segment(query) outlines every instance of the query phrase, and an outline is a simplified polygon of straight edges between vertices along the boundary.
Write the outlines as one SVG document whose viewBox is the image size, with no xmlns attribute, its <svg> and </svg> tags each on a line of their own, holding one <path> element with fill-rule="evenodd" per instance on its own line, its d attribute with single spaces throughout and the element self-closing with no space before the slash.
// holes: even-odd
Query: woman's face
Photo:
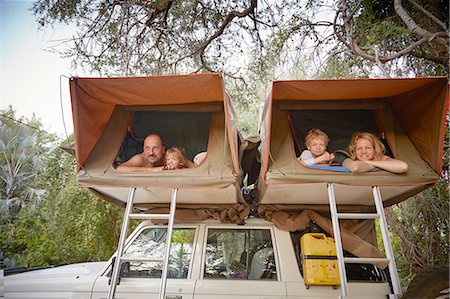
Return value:
<svg viewBox="0 0 450 299">
<path fill-rule="evenodd" d="M 371 142 L 367 139 L 363 138 L 359 138 L 356 142 L 355 147 L 356 159 L 362 161 L 369 161 L 374 159 L 375 153 L 375 149 Z"/>
</svg>

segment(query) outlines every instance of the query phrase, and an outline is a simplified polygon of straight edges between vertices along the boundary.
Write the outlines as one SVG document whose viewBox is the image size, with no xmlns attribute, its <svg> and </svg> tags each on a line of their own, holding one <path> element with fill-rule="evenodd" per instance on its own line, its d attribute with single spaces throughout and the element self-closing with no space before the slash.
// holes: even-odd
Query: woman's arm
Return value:
<svg viewBox="0 0 450 299">
<path fill-rule="evenodd" d="M 351 172 L 360 173 L 366 172 L 370 171 L 376 167 L 361 161 L 357 160 L 353 160 L 349 158 L 347 158 L 343 161 L 342 166 L 348 168 Z"/>
<path fill-rule="evenodd" d="M 370 161 L 366 161 L 364 162 L 373 166 L 393 173 L 403 173 L 407 171 L 408 167 L 407 163 L 401 160 L 396 159 L 387 157 L 389 158 L 383 160 L 373 161 L 375 160 Z"/>
<path fill-rule="evenodd" d="M 345 159 L 342 165 L 347 168 L 352 172 L 360 173 L 362 172 L 366 172 L 370 171 L 375 168 L 379 168 L 393 173 L 403 173 L 408 170 L 408 166 L 405 162 L 400 160 L 387 157 L 385 160 L 377 160 L 365 161 L 353 160 L 349 158 Z"/>
</svg>

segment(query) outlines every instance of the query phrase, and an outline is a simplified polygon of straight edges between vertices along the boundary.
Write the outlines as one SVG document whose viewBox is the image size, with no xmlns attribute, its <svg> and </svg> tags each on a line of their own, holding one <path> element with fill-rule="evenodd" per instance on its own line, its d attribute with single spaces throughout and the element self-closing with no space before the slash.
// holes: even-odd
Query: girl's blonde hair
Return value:
<svg viewBox="0 0 450 299">
<path fill-rule="evenodd" d="M 367 132 L 355 132 L 352 137 L 349 145 L 350 157 L 351 159 L 356 160 L 356 142 L 360 139 L 365 139 L 369 141 L 372 145 L 374 148 L 375 153 L 374 158 L 374 160 L 381 160 L 383 157 L 386 151 L 384 144 L 377 137 L 371 133 Z"/>
<path fill-rule="evenodd" d="M 181 166 L 184 167 L 186 166 L 186 162 L 185 151 L 183 148 L 179 147 L 171 147 L 167 149 L 165 153 L 165 157 L 166 159 L 169 154 L 176 154 L 178 158 L 179 158 L 181 162 Z"/>
<path fill-rule="evenodd" d="M 308 145 L 312 139 L 317 138 L 323 138 L 325 142 L 326 147 L 327 146 L 329 141 L 329 138 L 327 134 L 318 128 L 313 128 L 309 130 L 305 138 L 305 145 L 308 146 Z"/>
</svg>

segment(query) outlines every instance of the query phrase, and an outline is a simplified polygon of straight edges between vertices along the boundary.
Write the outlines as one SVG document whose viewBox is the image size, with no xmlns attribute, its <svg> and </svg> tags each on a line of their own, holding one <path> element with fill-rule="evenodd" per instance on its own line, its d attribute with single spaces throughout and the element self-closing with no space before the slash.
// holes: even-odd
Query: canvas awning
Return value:
<svg viewBox="0 0 450 299">
<path fill-rule="evenodd" d="M 438 179 L 442 165 L 443 143 L 445 132 L 445 116 L 448 109 L 448 83 L 446 77 L 434 77 L 430 78 L 398 79 L 351 79 L 275 81 L 264 108 L 261 130 L 261 149 L 260 204 L 323 205 L 328 203 L 326 184 L 330 182 L 335 183 L 336 197 L 338 204 L 353 205 L 373 205 L 370 186 L 376 185 L 381 186 L 381 192 L 386 205 L 393 204 L 413 195 L 431 185 Z M 406 174 L 392 174 L 385 171 L 376 171 L 362 174 L 346 173 L 306 168 L 296 161 L 295 144 L 292 132 L 292 117 L 299 111 L 303 111 L 303 115 L 314 114 L 319 116 L 323 110 L 334 111 L 347 111 L 346 121 L 351 121 L 351 114 L 356 115 L 361 111 L 372 111 L 377 127 L 385 134 L 395 153 L 395 157 L 408 163 L 409 169 Z M 323 119 L 324 128 L 320 119 L 312 117 L 315 125 L 324 129 L 338 127 L 340 123 L 327 123 L 330 119 Z M 296 126 L 306 126 L 310 125 L 301 115 Z"/>
</svg>

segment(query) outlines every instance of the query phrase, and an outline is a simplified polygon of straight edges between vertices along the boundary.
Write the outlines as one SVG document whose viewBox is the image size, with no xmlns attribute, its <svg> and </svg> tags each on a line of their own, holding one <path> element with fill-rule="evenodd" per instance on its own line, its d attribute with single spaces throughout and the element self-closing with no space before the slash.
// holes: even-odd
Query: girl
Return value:
<svg viewBox="0 0 450 299">
<path fill-rule="evenodd" d="M 163 168 L 165 170 L 172 170 L 186 168 L 187 166 L 187 160 L 185 156 L 185 152 L 184 149 L 177 147 L 172 147 L 168 149 L 167 149 L 165 153 L 165 164 Z"/>
</svg>

